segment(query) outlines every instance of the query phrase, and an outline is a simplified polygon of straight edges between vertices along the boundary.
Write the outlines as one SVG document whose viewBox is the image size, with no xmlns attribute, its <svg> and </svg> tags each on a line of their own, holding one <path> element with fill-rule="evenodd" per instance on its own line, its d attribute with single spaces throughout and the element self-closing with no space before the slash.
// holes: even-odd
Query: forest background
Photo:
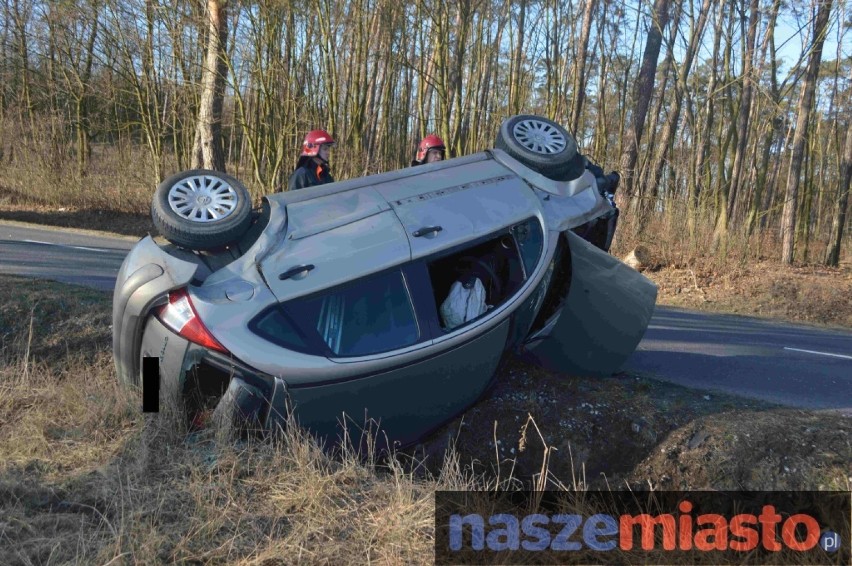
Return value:
<svg viewBox="0 0 852 566">
<path fill-rule="evenodd" d="M 745 261 L 767 257 L 785 262 L 838 264 L 849 246 L 849 191 L 852 166 L 852 43 L 848 40 L 852 17 L 845 1 L 720 0 L 652 1 L 584 0 L 318 1 L 264 0 L 3 0 L 0 28 L 0 191 L 26 204 L 147 214 L 153 187 L 169 174 L 196 166 L 225 170 L 245 182 L 256 199 L 286 184 L 306 130 L 324 127 L 339 141 L 331 161 L 338 180 L 407 166 L 420 136 L 434 132 L 446 140 L 451 157 L 491 148 L 501 120 L 515 113 L 541 114 L 565 124 L 577 137 L 582 153 L 623 175 L 618 200 L 624 214 L 616 246 L 626 250 L 644 242 L 666 242 L 677 264 L 708 256 Z"/>
</svg>

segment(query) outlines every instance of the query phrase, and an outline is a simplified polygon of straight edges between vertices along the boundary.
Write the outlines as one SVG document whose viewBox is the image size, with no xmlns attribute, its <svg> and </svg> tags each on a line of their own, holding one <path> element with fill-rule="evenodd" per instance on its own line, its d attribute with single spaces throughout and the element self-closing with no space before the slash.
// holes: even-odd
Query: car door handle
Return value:
<svg viewBox="0 0 852 566">
<path fill-rule="evenodd" d="M 297 275 L 301 273 L 307 273 L 316 267 L 312 264 L 307 264 L 293 267 L 284 272 L 279 275 L 279 280 L 284 280 L 292 278 Z"/>
<path fill-rule="evenodd" d="M 427 226 L 429 227 L 424 227 L 417 230 L 413 232 L 413 237 L 419 237 L 426 236 L 430 234 L 436 234 L 444 229 L 440 226 Z"/>
</svg>

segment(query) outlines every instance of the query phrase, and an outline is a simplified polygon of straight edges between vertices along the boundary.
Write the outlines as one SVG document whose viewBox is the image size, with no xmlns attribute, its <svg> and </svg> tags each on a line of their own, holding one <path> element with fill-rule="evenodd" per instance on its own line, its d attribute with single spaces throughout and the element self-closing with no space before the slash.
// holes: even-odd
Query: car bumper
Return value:
<svg viewBox="0 0 852 566">
<path fill-rule="evenodd" d="M 125 383 L 138 385 L 141 365 L 138 355 L 143 327 L 151 309 L 158 304 L 165 302 L 169 291 L 186 285 L 192 280 L 198 268 L 197 264 L 179 259 L 166 253 L 149 236 L 144 238 L 129 252 L 122 265 L 117 276 L 113 300 L 113 352 L 117 375 Z"/>
</svg>

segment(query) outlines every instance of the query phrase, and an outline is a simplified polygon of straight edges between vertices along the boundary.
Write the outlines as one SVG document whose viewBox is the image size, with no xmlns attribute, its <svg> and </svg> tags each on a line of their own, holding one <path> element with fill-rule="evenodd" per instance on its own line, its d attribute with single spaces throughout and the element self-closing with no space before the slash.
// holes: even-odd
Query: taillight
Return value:
<svg viewBox="0 0 852 566">
<path fill-rule="evenodd" d="M 181 336 L 192 342 L 217 351 L 228 354 L 228 350 L 218 342 L 204 325 L 195 310 L 186 289 L 182 288 L 169 292 L 169 303 L 157 308 L 155 314 L 162 323 Z"/>
</svg>

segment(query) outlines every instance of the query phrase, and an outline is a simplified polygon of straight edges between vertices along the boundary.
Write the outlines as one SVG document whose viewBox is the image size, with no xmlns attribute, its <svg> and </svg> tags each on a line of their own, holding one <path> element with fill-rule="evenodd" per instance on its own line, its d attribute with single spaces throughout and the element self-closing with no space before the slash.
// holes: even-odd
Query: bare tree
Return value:
<svg viewBox="0 0 852 566">
<path fill-rule="evenodd" d="M 572 107 L 572 116 L 570 124 L 572 132 L 579 137 L 580 119 L 585 98 L 586 80 L 586 63 L 588 46 L 593 14 L 596 6 L 596 0 L 586 0 L 583 13 L 583 21 L 576 62 L 576 69 L 574 85 L 574 97 Z"/>
<path fill-rule="evenodd" d="M 208 28 L 207 49 L 202 76 L 202 91 L 194 144 L 192 167 L 226 171 L 222 133 L 222 116 L 224 91 L 227 68 L 225 58 L 228 32 L 227 27 L 227 12 L 228 0 L 207 0 Z"/>
<path fill-rule="evenodd" d="M 708 159 L 716 109 L 715 105 L 716 87 L 718 79 L 718 68 L 721 45 L 723 17 L 723 11 L 719 5 L 714 29 L 714 38 L 710 72 L 704 110 L 703 109 L 704 120 L 699 136 L 698 146 L 694 152 L 694 173 L 696 180 L 693 191 L 689 198 L 689 207 L 692 212 L 689 217 L 691 229 L 694 225 L 694 220 L 699 198 L 711 184 L 711 173 L 706 164 Z"/>
<path fill-rule="evenodd" d="M 768 102 L 770 107 L 766 114 L 769 118 L 764 125 L 765 134 L 762 140 L 762 152 L 752 193 L 751 203 L 746 223 L 746 233 L 750 236 L 753 231 L 756 219 L 763 207 L 763 200 L 768 178 L 769 160 L 772 148 L 777 143 L 777 139 L 780 135 L 781 119 L 777 114 L 780 103 L 780 95 L 777 74 L 777 62 L 774 38 L 775 25 L 781 4 L 781 0 L 773 0 L 761 49 L 760 61 L 762 66 L 758 71 L 759 76 L 764 63 L 768 61 L 770 68 Z"/>
<path fill-rule="evenodd" d="M 521 99 L 523 71 L 522 68 L 526 27 L 525 23 L 527 14 L 527 0 L 520 0 L 515 41 L 515 50 L 512 56 L 512 63 L 510 72 L 509 97 L 509 108 L 511 113 L 515 114 L 519 113 L 522 106 L 522 97 Z M 507 1 L 507 6 L 510 11 L 513 2 Z"/>
<path fill-rule="evenodd" d="M 797 121 L 794 135 L 788 175 L 782 220 L 782 261 L 787 264 L 792 264 L 794 255 L 794 246 L 799 187 L 810 113 L 815 91 L 817 74 L 819 69 L 827 25 L 832 5 L 832 0 L 814 0 L 814 4 L 819 4 L 817 15 L 814 22 L 812 46 L 805 75 L 802 80 L 801 95 L 797 112 Z"/>
<path fill-rule="evenodd" d="M 650 187 L 657 187 L 662 179 L 663 169 L 677 130 L 684 96 L 687 90 L 687 82 L 693 61 L 698 50 L 713 0 L 703 0 L 697 19 L 691 27 L 689 39 L 683 62 L 678 72 L 674 94 L 667 120 L 663 128 L 662 137 L 656 144 L 658 148 L 658 153 L 652 168 L 649 183 Z"/>
<path fill-rule="evenodd" d="M 846 222 L 850 188 L 852 181 L 852 124 L 847 119 L 846 128 L 846 137 L 841 170 L 841 174 L 838 187 L 838 198 L 833 217 L 830 235 L 824 261 L 826 265 L 838 266 L 839 262 L 844 229 Z M 847 105 L 852 111 L 852 104 Z"/>
<path fill-rule="evenodd" d="M 653 93 L 657 63 L 662 42 L 662 32 L 668 23 L 669 0 L 655 0 L 647 39 L 641 67 L 635 84 L 633 110 L 632 118 L 626 134 L 625 146 L 621 156 L 622 189 L 620 193 L 623 205 L 627 199 L 634 198 L 634 180 L 639 148 L 647 114 Z"/>
<path fill-rule="evenodd" d="M 751 114 L 753 82 L 752 72 L 758 21 L 760 17 L 760 9 L 758 0 L 750 0 L 748 33 L 746 39 L 743 56 L 742 91 L 737 121 L 737 130 L 738 136 L 731 178 L 727 216 L 733 223 L 737 209 L 738 195 L 739 188 L 745 184 L 742 179 L 743 175 L 743 166 L 749 135 L 749 126 Z"/>
<path fill-rule="evenodd" d="M 700 251 L 717 227 L 726 234 L 744 219 L 743 235 L 780 230 L 784 190 L 799 177 L 801 185 L 787 208 L 803 258 L 829 239 L 838 259 L 850 238 L 843 124 L 849 72 L 843 49 L 844 27 L 837 25 L 838 59 L 816 76 L 807 117 L 798 89 L 812 71 L 814 20 L 824 2 L 815 0 L 809 9 L 781 0 L 642 1 L 638 18 L 633 4 L 608 0 L 419 0 L 407 3 L 390 0 L 305 3 L 287 0 L 3 0 L 0 16 L 0 125 L 2 135 L 0 184 L 24 191 L 25 179 L 39 179 L 33 194 L 79 194 L 86 204 L 95 204 L 85 186 L 120 174 L 118 198 L 107 205 L 142 210 L 153 180 L 192 166 L 229 169 L 257 192 L 277 189 L 295 164 L 303 131 L 324 126 L 341 142 L 333 157 L 338 179 L 386 170 L 408 163 L 418 136 L 440 133 L 454 157 L 488 148 L 501 121 L 511 113 L 543 113 L 565 123 L 594 158 L 625 173 L 619 203 L 637 212 L 625 214 L 628 225 L 685 223 L 690 235 L 689 250 Z M 807 37 L 805 52 L 780 70 L 773 31 L 779 19 L 797 22 Z M 730 239 L 736 253 L 751 254 L 748 246 L 768 239 Z M 837 21 L 846 22 L 848 9 L 834 2 Z M 133 160 L 141 151 L 148 157 L 141 169 Z M 792 168 L 788 150 L 798 148 Z"/>
</svg>

